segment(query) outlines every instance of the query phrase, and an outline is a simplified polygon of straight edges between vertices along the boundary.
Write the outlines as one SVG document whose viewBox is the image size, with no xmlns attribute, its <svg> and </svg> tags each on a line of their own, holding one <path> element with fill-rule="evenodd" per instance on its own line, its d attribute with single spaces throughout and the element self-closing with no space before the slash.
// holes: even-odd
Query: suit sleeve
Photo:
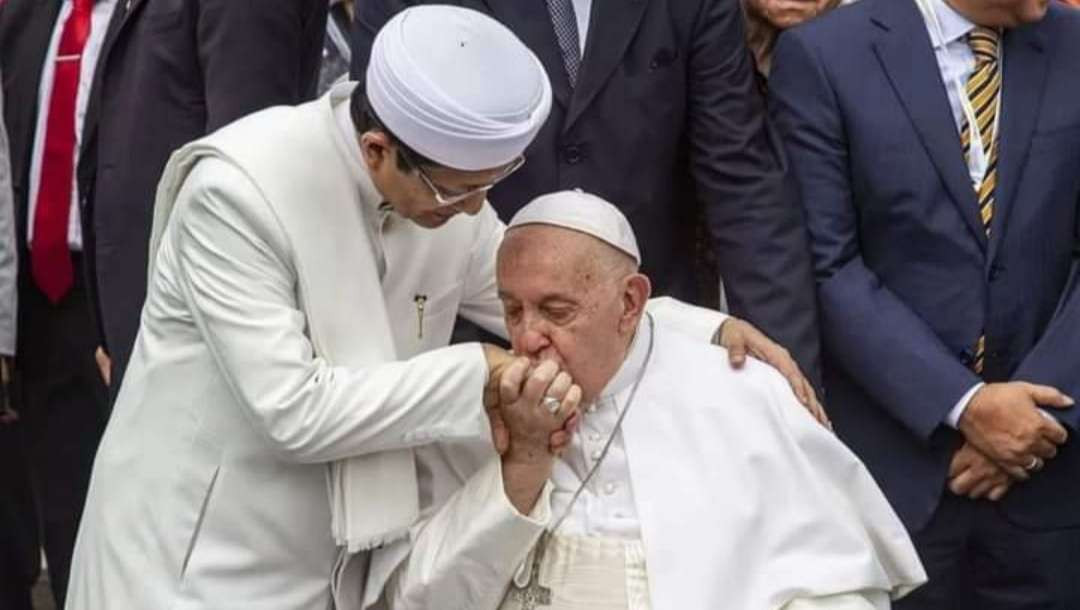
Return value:
<svg viewBox="0 0 1080 610">
<path fill-rule="evenodd" d="M 547 483 L 532 513 L 528 516 L 518 513 L 506 497 L 499 460 L 494 458 L 476 474 L 434 514 L 412 530 L 412 551 L 391 578 L 384 592 L 387 610 L 422 610 L 447 607 L 475 610 L 497 610 L 510 582 L 549 521 L 551 484 Z"/>
<path fill-rule="evenodd" d="M 328 9 L 327 0 L 201 0 L 197 28 L 199 62 L 203 70 L 209 132 L 255 111 L 275 105 L 296 104 L 312 98 L 315 94 Z"/>
<path fill-rule="evenodd" d="M 1072 257 L 1072 269 L 1058 308 L 1042 337 L 1020 365 L 1013 378 L 1019 380 L 1050 385 L 1057 388 L 1075 399 L 1080 400 L 1080 358 L 1075 357 L 1080 345 L 1080 200 L 1078 198 Z M 1054 409 L 1048 410 L 1056 417 L 1066 422 L 1075 429 L 1080 429 L 1080 407 L 1074 407 L 1065 411 Z"/>
<path fill-rule="evenodd" d="M 285 238 L 257 190 L 237 170 L 222 162 L 204 159 L 190 174 L 181 192 L 156 267 L 150 291 L 173 295 L 177 312 L 160 315 L 191 317 L 217 368 L 254 427 L 286 462 L 316 463 L 443 440 L 480 438 L 490 433 L 482 407 L 482 394 L 487 375 L 486 361 L 478 344 L 464 344 L 431 351 L 409 359 L 359 368 L 336 366 L 317 355 L 305 332 L 307 321 L 296 300 L 296 279 Z"/>
<path fill-rule="evenodd" d="M 783 133 L 794 174 L 800 186 L 810 234 L 817 283 L 823 341 L 839 367 L 858 382 L 895 418 L 921 439 L 928 439 L 961 397 L 980 380 L 959 362 L 927 324 L 890 291 L 866 265 L 859 249 L 860 240 L 874 237 L 859 234 L 856 204 L 850 180 L 845 128 L 838 104 L 821 61 L 795 31 L 780 35 L 770 80 L 773 116 Z"/>
<path fill-rule="evenodd" d="M 733 314 L 745 318 L 790 351 L 812 382 L 821 388 L 820 346 L 817 313 L 805 224 L 790 182 L 786 179 L 783 158 L 766 121 L 766 112 L 745 42 L 742 15 L 737 1 L 707 0 L 703 2 L 691 43 L 689 62 L 689 146 L 692 172 Z"/>
</svg>

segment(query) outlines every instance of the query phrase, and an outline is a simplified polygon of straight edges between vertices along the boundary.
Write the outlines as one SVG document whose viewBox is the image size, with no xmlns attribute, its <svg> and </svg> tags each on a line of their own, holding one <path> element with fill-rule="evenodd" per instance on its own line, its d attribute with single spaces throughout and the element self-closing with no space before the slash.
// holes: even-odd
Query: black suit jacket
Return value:
<svg viewBox="0 0 1080 610">
<path fill-rule="evenodd" d="M 120 0 L 99 60 L 86 121 L 79 175 L 88 262 L 103 338 L 114 362 L 114 380 L 120 377 L 133 348 L 146 291 L 147 255 L 156 185 L 171 153 L 177 148 L 251 112 L 274 105 L 299 103 L 314 97 L 327 12 L 327 0 Z"/>
<path fill-rule="evenodd" d="M 738 0 L 593 0 L 591 23 L 576 89 L 571 90 L 545 2 L 508 0 L 460 0 L 454 3 L 486 12 L 508 26 L 538 55 L 552 81 L 555 99 L 550 118 L 527 151 L 525 166 L 492 191 L 490 199 L 505 221 L 535 196 L 556 190 L 578 187 L 609 199 L 628 216 L 643 252 L 644 270 L 653 280 L 657 293 L 700 302 L 695 285 L 695 240 L 702 213 L 727 291 L 732 312 L 751 321 L 792 351 L 802 367 L 815 381 L 820 380 L 817 317 L 806 231 L 798 202 L 785 176 L 782 156 L 766 124 L 764 106 L 744 39 Z M 367 0 L 359 3 L 354 38 L 353 76 L 362 82 L 375 32 L 395 13 L 416 0 Z"/>
<path fill-rule="evenodd" d="M 29 277 L 29 260 L 26 241 L 30 168 L 38 113 L 41 72 L 54 26 L 61 4 L 60 0 L 6 0 L 0 3 L 0 67 L 3 75 L 4 119 L 8 130 L 12 180 L 15 208 L 16 236 L 19 252 L 19 271 L 20 291 Z"/>
</svg>

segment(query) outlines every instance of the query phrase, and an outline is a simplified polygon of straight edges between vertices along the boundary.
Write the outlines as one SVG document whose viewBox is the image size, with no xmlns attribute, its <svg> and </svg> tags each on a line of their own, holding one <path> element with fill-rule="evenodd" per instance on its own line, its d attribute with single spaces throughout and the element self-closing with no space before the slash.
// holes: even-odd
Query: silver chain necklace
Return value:
<svg viewBox="0 0 1080 610">
<path fill-rule="evenodd" d="M 646 313 L 650 331 L 647 352 L 627 399 L 623 406 L 613 430 L 609 436 L 598 458 L 577 489 L 562 514 L 551 527 L 544 530 L 535 546 L 528 579 L 524 585 L 519 585 L 512 579 L 509 594 L 522 604 L 520 610 L 534 610 L 539 606 L 547 606 L 551 604 L 551 588 L 540 585 L 538 577 L 540 566 L 544 558 L 548 544 L 570 514 L 575 504 L 594 476 L 603 462 L 620 430 L 624 419 L 634 399 L 651 359 L 655 340 L 655 324 L 651 315 Z"/>
</svg>

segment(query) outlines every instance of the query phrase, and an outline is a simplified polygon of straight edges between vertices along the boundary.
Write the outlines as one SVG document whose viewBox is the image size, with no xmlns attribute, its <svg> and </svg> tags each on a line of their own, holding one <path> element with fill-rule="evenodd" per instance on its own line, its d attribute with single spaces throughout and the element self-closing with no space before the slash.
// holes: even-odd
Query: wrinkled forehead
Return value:
<svg viewBox="0 0 1080 610">
<path fill-rule="evenodd" d="M 523 285 L 550 293 L 558 292 L 568 295 L 582 295 L 588 292 L 589 282 L 595 279 L 595 248 L 600 241 L 586 234 L 566 228 L 542 224 L 530 224 L 509 228 L 498 251 L 497 268 L 497 279 L 500 290 L 513 292 Z"/>
</svg>

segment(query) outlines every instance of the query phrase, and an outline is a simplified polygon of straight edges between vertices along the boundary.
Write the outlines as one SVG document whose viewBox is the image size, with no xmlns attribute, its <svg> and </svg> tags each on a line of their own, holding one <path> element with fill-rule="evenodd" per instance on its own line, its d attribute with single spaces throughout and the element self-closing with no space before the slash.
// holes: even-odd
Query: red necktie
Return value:
<svg viewBox="0 0 1080 610">
<path fill-rule="evenodd" d="M 72 10 L 63 27 L 55 61 L 55 72 L 48 110 L 42 166 L 31 247 L 31 268 L 34 281 L 51 302 L 56 303 L 70 290 L 73 282 L 73 266 L 67 240 L 72 193 L 76 139 L 75 128 L 76 100 L 79 85 L 82 53 L 90 31 L 93 0 L 74 0 Z"/>
</svg>

